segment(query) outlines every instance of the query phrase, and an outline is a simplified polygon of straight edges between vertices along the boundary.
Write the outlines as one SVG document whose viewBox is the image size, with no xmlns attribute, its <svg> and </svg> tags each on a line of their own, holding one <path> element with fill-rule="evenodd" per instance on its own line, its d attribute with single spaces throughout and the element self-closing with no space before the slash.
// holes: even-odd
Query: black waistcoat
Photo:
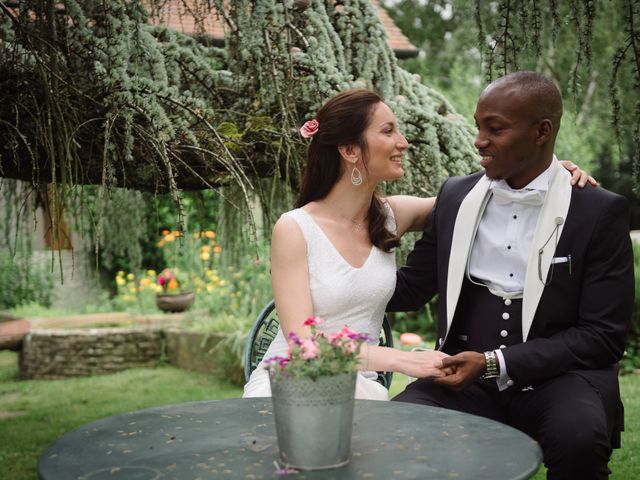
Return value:
<svg viewBox="0 0 640 480">
<path fill-rule="evenodd" d="M 522 343 L 522 299 L 504 299 L 491 293 L 486 287 L 474 284 L 465 277 L 451 328 L 442 351 L 452 355 L 462 351 L 475 351 L 480 352 L 494 350 L 515 344 Z"/>
</svg>

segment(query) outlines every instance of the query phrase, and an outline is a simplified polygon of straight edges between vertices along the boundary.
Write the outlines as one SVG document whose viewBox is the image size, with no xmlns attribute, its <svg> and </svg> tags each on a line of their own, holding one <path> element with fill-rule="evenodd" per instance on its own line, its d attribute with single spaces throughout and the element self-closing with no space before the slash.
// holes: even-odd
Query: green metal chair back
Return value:
<svg viewBox="0 0 640 480">
<path fill-rule="evenodd" d="M 244 369 L 245 381 L 248 381 L 251 374 L 263 358 L 269 346 L 277 334 L 279 327 L 279 322 L 275 308 L 275 304 L 272 299 L 260 313 L 256 319 L 250 331 L 245 349 L 244 360 Z M 385 315 L 380 333 L 379 346 L 393 347 L 393 339 L 390 327 L 386 316 Z M 391 387 L 393 372 L 378 372 L 378 376 L 377 381 L 388 389 Z"/>
</svg>

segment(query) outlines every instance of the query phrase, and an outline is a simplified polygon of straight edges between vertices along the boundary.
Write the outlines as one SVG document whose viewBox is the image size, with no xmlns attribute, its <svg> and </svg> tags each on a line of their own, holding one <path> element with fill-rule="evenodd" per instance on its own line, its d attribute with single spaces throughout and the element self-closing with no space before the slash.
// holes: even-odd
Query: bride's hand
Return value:
<svg viewBox="0 0 640 480">
<path fill-rule="evenodd" d="M 561 160 L 559 163 L 568 171 L 572 174 L 571 184 L 576 186 L 576 182 L 579 188 L 583 188 L 588 181 L 592 186 L 598 186 L 598 182 L 591 176 L 586 172 L 579 168 L 580 167 L 569 160 Z"/>
<path fill-rule="evenodd" d="M 403 352 L 401 357 L 398 371 L 414 378 L 428 378 L 441 377 L 447 374 L 443 369 L 442 359 L 450 356 L 442 352 L 431 350 L 413 350 L 415 351 Z"/>
</svg>

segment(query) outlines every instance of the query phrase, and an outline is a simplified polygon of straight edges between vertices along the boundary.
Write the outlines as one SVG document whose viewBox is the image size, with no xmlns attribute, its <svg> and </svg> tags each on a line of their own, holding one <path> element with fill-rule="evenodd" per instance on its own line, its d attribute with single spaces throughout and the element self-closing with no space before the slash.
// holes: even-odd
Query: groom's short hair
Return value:
<svg viewBox="0 0 640 480">
<path fill-rule="evenodd" d="M 547 118 L 553 122 L 554 128 L 554 135 L 559 130 L 563 109 L 562 98 L 559 90 L 555 84 L 550 79 L 539 73 L 531 71 L 518 71 L 496 79 L 489 87 L 508 86 L 522 93 L 527 99 L 528 103 L 532 106 L 532 110 L 537 115 L 537 119 L 541 120 Z"/>
</svg>

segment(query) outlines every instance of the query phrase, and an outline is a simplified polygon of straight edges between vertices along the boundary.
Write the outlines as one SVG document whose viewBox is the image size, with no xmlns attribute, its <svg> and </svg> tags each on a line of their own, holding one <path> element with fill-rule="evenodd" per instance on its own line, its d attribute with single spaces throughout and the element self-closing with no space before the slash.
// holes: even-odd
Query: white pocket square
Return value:
<svg viewBox="0 0 640 480">
<path fill-rule="evenodd" d="M 566 263 L 570 261 L 570 257 L 566 256 L 564 257 L 553 257 L 551 263 L 551 264 L 555 264 Z"/>
</svg>

